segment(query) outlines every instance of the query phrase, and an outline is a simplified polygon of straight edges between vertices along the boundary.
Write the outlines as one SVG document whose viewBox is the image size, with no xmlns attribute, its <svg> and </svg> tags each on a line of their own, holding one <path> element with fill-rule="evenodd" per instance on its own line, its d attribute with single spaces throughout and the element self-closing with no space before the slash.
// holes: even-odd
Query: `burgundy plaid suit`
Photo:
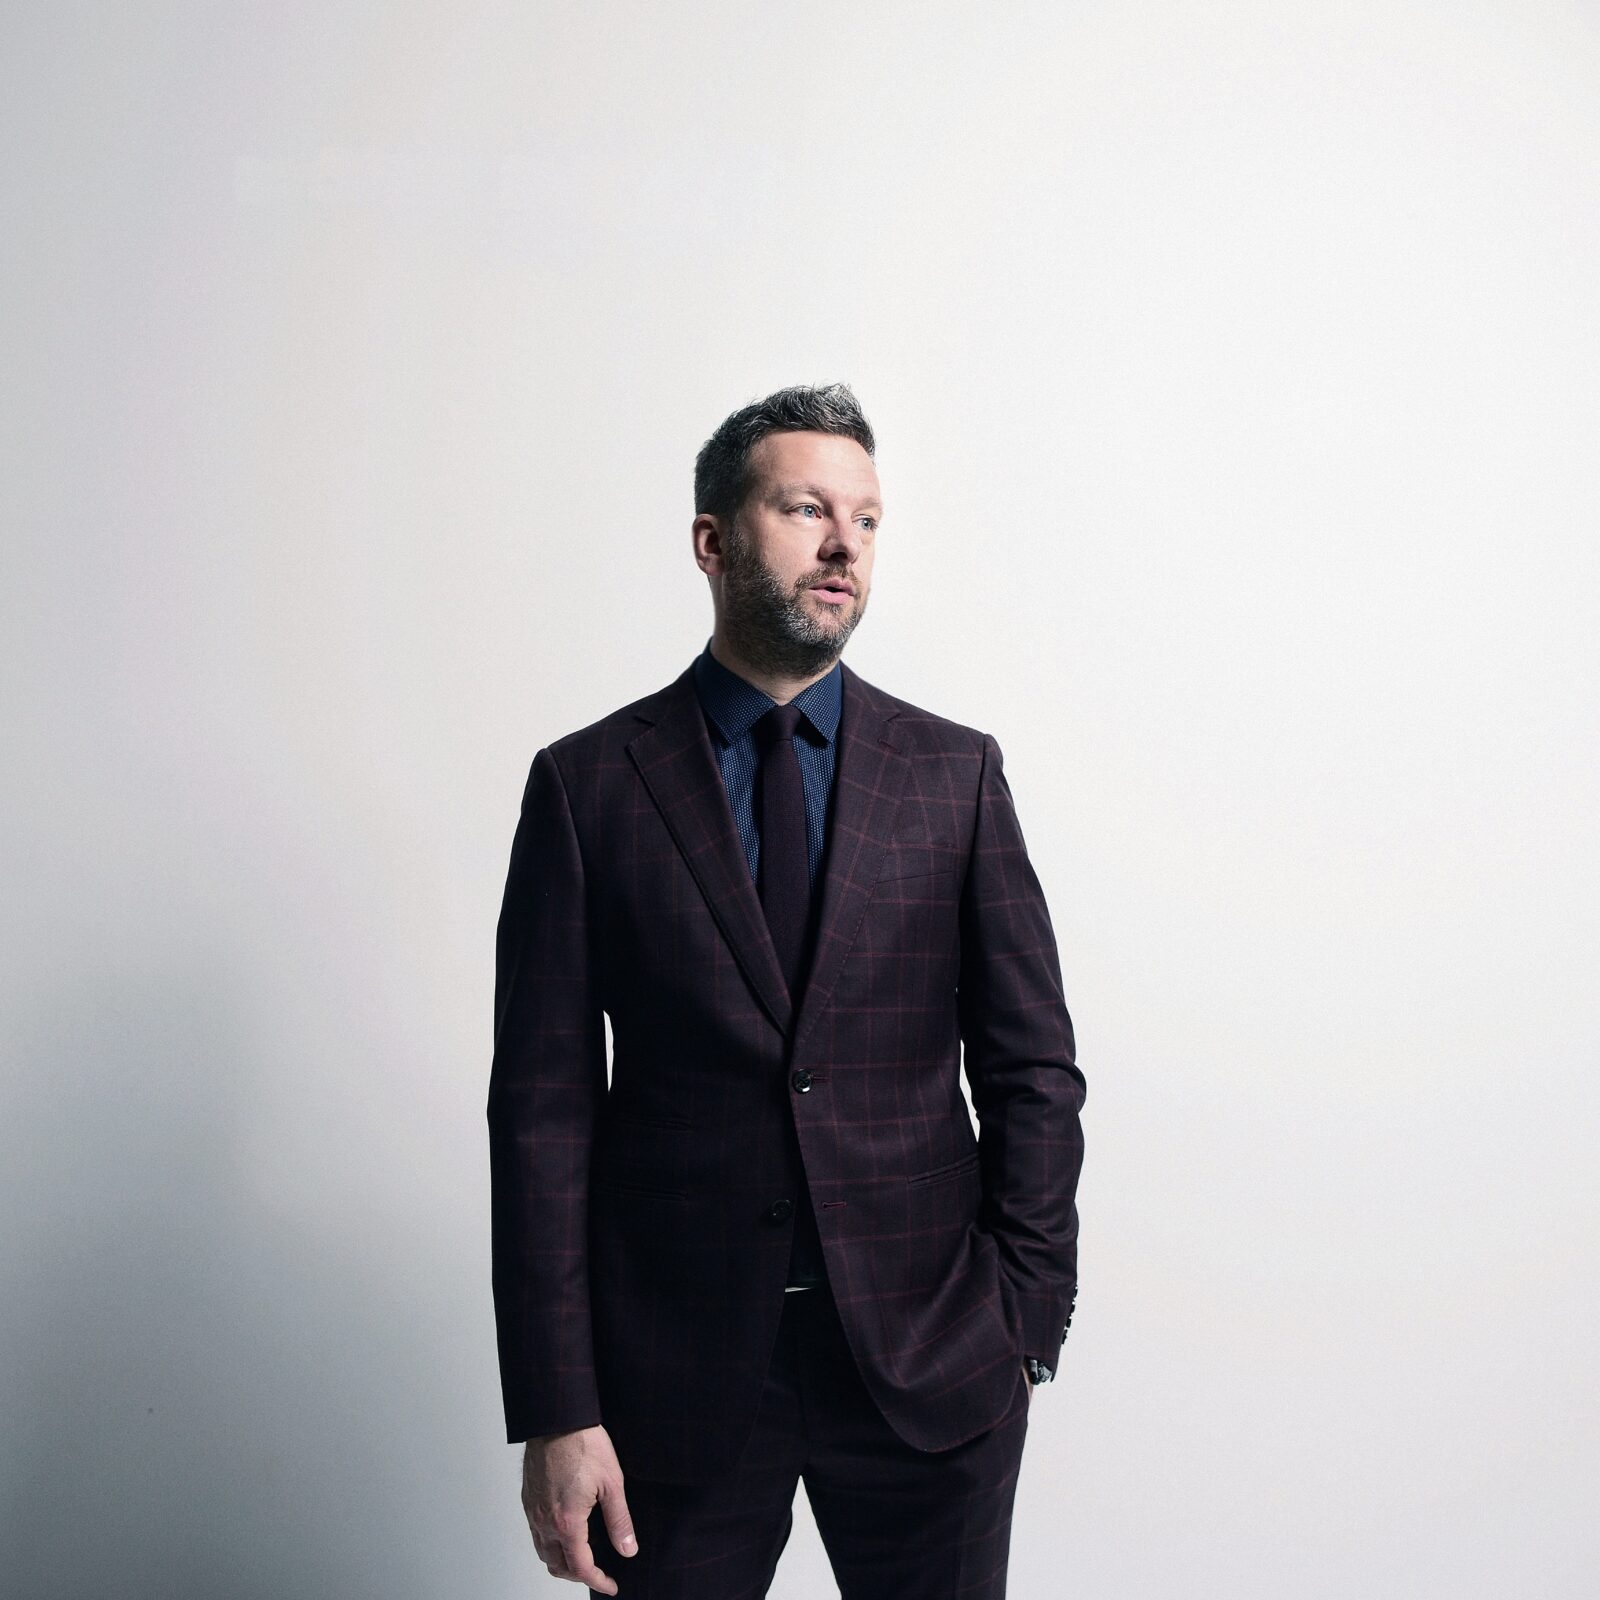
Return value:
<svg viewBox="0 0 1600 1600">
<path fill-rule="evenodd" d="M 867 1390 L 897 1434 L 918 1451 L 946 1450 L 992 1428 L 1014 1403 L 1024 1354 L 1054 1363 L 1074 1301 L 1083 1089 L 1051 926 L 992 738 L 883 693 L 841 663 L 843 698 L 835 788 L 814 955 L 797 1011 L 790 1002 L 690 674 L 537 752 L 522 801 L 498 931 L 495 1050 L 489 1100 L 495 1301 L 508 1440 L 605 1423 L 625 1474 L 692 1484 L 731 1469 L 750 1433 L 782 1314 L 795 1199 L 808 1182 L 839 1317 Z M 958 1081 L 962 1042 L 981 1136 L 975 1141 Z M 602 1011 L 612 1019 L 613 1059 L 608 1093 Z"/>
</svg>

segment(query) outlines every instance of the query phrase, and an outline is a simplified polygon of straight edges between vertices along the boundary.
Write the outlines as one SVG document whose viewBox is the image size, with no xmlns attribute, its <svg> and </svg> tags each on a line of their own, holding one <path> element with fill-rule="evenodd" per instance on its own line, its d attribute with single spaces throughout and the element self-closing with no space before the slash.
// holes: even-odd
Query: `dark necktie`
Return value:
<svg viewBox="0 0 1600 1600">
<path fill-rule="evenodd" d="M 811 897 L 803 781 L 794 741 L 802 712 L 791 703 L 770 708 L 754 725 L 757 746 L 761 753 L 761 828 L 759 858 L 759 893 L 794 1008 L 798 1008 L 807 955 Z M 802 1176 L 788 1271 L 788 1285 L 814 1287 L 826 1283 L 826 1267 L 809 1189 Z"/>
<path fill-rule="evenodd" d="M 761 757 L 762 802 L 760 823 L 759 894 L 793 1004 L 798 1006 L 811 898 L 803 782 L 794 742 L 802 711 L 792 703 L 772 706 L 753 727 Z"/>
</svg>

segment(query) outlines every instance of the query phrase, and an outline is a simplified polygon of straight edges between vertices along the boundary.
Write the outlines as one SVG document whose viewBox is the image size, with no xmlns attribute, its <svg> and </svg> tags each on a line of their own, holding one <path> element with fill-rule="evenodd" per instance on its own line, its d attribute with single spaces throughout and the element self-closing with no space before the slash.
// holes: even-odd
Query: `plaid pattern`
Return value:
<svg viewBox="0 0 1600 1600">
<path fill-rule="evenodd" d="M 697 1482 L 731 1467 L 750 1432 L 782 1312 L 795 1195 L 808 1180 L 840 1319 L 866 1387 L 891 1426 L 913 1449 L 946 1450 L 996 1425 L 1011 1404 L 1023 1355 L 1055 1363 L 1074 1298 L 1083 1087 L 1048 912 L 1025 848 L 995 740 L 877 690 L 844 665 L 833 815 L 810 979 L 793 1013 L 688 669 L 662 689 L 537 752 L 523 797 L 497 935 L 495 1047 L 489 1098 L 495 1304 L 508 1440 L 605 1423 L 626 1471 L 663 1481 Z M 981 1132 L 975 1142 L 958 1081 L 963 1047 Z M 602 1010 L 612 1019 L 613 1059 L 607 1092 Z"/>
<path fill-rule="evenodd" d="M 627 1473 L 626 1496 L 639 1543 L 634 1556 L 616 1553 L 597 1505 L 588 1520 L 591 1549 L 599 1569 L 618 1580 L 619 1600 L 756 1600 L 766 1596 L 793 1529 L 796 1489 L 802 1482 L 835 1579 L 838 1600 L 1002 1600 L 1006 1593 L 1013 1510 L 1032 1402 L 1019 1366 L 1012 1405 L 998 1425 L 951 1451 L 929 1454 L 909 1448 L 886 1422 L 864 1385 L 826 1289 L 788 1301 L 751 1434 L 733 1471 L 705 1484 L 662 1483 Z"/>
</svg>

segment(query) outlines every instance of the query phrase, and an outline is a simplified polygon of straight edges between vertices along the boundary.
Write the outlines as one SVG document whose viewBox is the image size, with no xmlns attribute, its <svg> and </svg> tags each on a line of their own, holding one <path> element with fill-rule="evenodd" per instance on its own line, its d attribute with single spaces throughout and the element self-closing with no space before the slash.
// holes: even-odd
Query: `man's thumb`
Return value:
<svg viewBox="0 0 1600 1600">
<path fill-rule="evenodd" d="M 619 1485 L 614 1494 L 602 1496 L 602 1514 L 610 1541 L 619 1554 L 627 1558 L 636 1555 L 638 1546 L 631 1517 L 629 1513 L 624 1492 Z"/>
</svg>

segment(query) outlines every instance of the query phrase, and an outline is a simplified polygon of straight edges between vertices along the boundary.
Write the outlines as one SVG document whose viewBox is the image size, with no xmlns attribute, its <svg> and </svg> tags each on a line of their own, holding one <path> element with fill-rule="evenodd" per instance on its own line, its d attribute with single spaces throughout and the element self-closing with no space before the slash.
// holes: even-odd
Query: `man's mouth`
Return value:
<svg viewBox="0 0 1600 1600">
<path fill-rule="evenodd" d="M 821 584 L 811 586 L 811 591 L 830 604 L 841 605 L 852 599 L 854 590 L 847 582 L 830 580 Z"/>
</svg>

